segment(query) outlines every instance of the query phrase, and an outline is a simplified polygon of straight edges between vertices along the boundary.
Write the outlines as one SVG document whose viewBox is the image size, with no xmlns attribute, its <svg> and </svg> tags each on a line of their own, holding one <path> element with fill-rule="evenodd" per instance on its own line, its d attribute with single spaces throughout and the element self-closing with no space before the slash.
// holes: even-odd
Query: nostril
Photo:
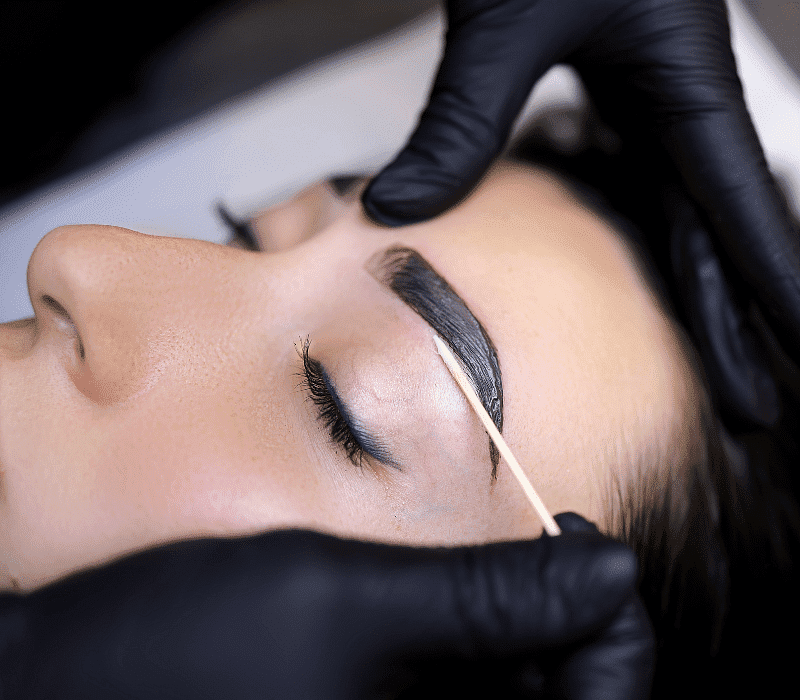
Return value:
<svg viewBox="0 0 800 700">
<path fill-rule="evenodd" d="M 65 318 L 71 322 L 69 315 L 65 309 L 61 304 L 48 294 L 44 294 L 41 298 L 43 304 L 56 314 Z"/>
<path fill-rule="evenodd" d="M 58 328 L 63 331 L 69 333 L 75 333 L 76 327 L 68 312 L 61 304 L 48 294 L 41 295 L 41 302 L 48 310 L 52 312 Z"/>
<path fill-rule="evenodd" d="M 85 360 L 85 348 L 81 339 L 77 333 L 77 329 L 74 322 L 64 307 L 50 295 L 44 294 L 41 298 L 42 303 L 50 310 L 54 313 L 57 321 L 62 330 L 68 333 L 78 335 L 77 341 L 78 343 L 78 350 L 81 360 Z"/>
</svg>

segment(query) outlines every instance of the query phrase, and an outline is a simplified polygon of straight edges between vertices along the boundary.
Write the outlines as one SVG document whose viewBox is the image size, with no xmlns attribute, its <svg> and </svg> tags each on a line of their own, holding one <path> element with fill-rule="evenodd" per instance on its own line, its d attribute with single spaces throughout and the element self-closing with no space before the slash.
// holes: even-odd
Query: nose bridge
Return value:
<svg viewBox="0 0 800 700">
<path fill-rule="evenodd" d="M 141 235 L 112 227 L 100 226 L 64 226 L 50 232 L 38 244 L 30 260 L 28 268 L 28 284 L 31 297 L 34 302 L 43 294 L 50 295 L 66 307 L 77 311 L 76 307 L 92 302 L 93 298 L 107 296 L 119 288 L 119 283 L 134 261 L 143 262 L 143 246 L 135 241 L 134 236 Z"/>
<path fill-rule="evenodd" d="M 28 268 L 29 291 L 35 307 L 45 294 L 57 301 L 69 314 L 85 347 L 85 361 L 80 372 L 82 392 L 107 402 L 121 400 L 142 388 L 156 371 L 166 370 L 170 362 L 177 365 L 181 357 L 194 356 L 202 342 L 221 329 L 224 303 L 217 305 L 214 319 L 204 303 L 218 281 L 211 249 L 217 247 L 197 241 L 155 237 L 113 227 L 99 226 L 69 226 L 57 229 L 45 236 L 34 252 Z"/>
<path fill-rule="evenodd" d="M 53 230 L 43 238 L 32 255 L 28 269 L 28 286 L 33 301 L 42 294 L 47 294 L 78 315 L 112 315 L 118 311 L 129 317 L 130 310 L 154 307 L 157 301 L 173 302 L 162 306 L 161 311 L 194 295 L 200 296 L 207 292 L 208 282 L 216 277 L 218 282 L 223 278 L 221 260 L 225 255 L 214 255 L 214 250 L 223 253 L 226 249 L 200 241 L 152 236 L 116 227 L 94 225 L 90 226 L 66 226 Z"/>
<path fill-rule="evenodd" d="M 198 371 L 210 381 L 250 348 L 262 359 L 276 348 L 285 349 L 323 315 L 338 274 L 327 249 L 319 250 L 313 246 L 272 254 L 256 254 L 202 241 L 156 237 L 108 226 L 66 226 L 49 233 L 35 249 L 28 268 L 29 292 L 37 312 L 49 313 L 42 295 L 50 296 L 70 315 L 86 351 L 81 371 L 88 377 L 81 389 L 87 394 L 102 390 L 104 401 L 120 400 L 137 392 L 156 375 L 194 381 L 189 375 Z"/>
</svg>

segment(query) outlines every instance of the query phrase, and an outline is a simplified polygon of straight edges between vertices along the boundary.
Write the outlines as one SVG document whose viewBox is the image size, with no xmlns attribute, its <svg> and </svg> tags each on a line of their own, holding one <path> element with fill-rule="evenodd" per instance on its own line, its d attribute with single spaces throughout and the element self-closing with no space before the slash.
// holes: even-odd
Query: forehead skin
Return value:
<svg viewBox="0 0 800 700">
<path fill-rule="evenodd" d="M 669 434 L 680 413 L 687 371 L 673 328 L 639 272 L 625 241 L 606 223 L 578 203 L 569 191 L 547 172 L 506 164 L 496 167 L 480 190 L 458 209 L 434 221 L 393 232 L 398 240 L 417 249 L 454 287 L 484 325 L 498 348 L 505 392 L 504 436 L 550 511 L 578 510 L 597 523 L 604 521 L 610 471 L 617 471 Z M 511 481 L 510 470 L 501 466 L 498 478 Z"/>
<path fill-rule="evenodd" d="M 463 298 L 497 346 L 504 386 L 504 436 L 548 508 L 554 513 L 570 509 L 602 523 L 610 474 L 667 431 L 676 411 L 681 365 L 673 333 L 615 233 L 544 172 L 503 164 L 456 210 L 424 224 L 389 231 L 367 222 L 357 203 L 327 202 L 325 215 L 309 215 L 304 195 L 264 216 L 274 232 L 274 254 L 262 255 L 199 242 L 148 237 L 108 227 L 65 227 L 44 238 L 29 269 L 29 284 L 39 320 L 38 327 L 0 327 L 0 462 L 6 473 L 0 512 L 0 585 L 34 587 L 64 574 L 158 542 L 202 535 L 237 535 L 276 527 L 303 526 L 360 538 L 420 544 L 460 544 L 538 535 L 542 528 L 503 461 L 493 483 L 485 434 L 433 348 L 429 326 L 370 276 L 364 265 L 376 252 L 398 243 L 418 250 Z M 306 335 L 348 404 L 384 436 L 407 469 L 357 469 L 332 447 L 299 385 L 296 346 Z M 36 301 L 46 291 L 69 311 L 86 342 L 86 363 L 80 363 Z"/>
</svg>

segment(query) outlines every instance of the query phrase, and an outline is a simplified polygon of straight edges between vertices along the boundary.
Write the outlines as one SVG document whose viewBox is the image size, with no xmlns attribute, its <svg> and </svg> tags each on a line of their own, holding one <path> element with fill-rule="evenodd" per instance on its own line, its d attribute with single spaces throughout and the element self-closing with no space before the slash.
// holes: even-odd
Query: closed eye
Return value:
<svg viewBox="0 0 800 700">
<path fill-rule="evenodd" d="M 349 461 L 363 470 L 365 459 L 370 456 L 383 464 L 399 469 L 399 465 L 391 456 L 389 452 L 361 423 L 345 405 L 320 362 L 309 356 L 310 339 L 306 338 L 298 350 L 303 364 L 303 370 L 301 374 L 301 384 L 318 410 L 318 419 L 329 433 L 332 442 L 343 449 Z"/>
</svg>

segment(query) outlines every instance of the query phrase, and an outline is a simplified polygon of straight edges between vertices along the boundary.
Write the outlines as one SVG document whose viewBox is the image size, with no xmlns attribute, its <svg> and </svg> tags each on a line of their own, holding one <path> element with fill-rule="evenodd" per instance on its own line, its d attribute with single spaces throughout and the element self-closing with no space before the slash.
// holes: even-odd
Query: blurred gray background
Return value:
<svg viewBox="0 0 800 700">
<path fill-rule="evenodd" d="M 7 145 L 0 189 L 0 208 L 32 187 L 85 167 L 153 134 L 193 118 L 222 103 L 324 57 L 389 32 L 437 5 L 436 0 L 242 0 L 160 3 L 37 2 L 12 0 L 0 3 L 0 67 L 6 105 L 14 105 L 4 116 L 6 130 L 17 136 Z"/>
<path fill-rule="evenodd" d="M 800 0 L 742 0 L 745 7 L 762 28 L 773 44 L 796 74 L 800 75 Z"/>
<path fill-rule="evenodd" d="M 400 148 L 422 107 L 441 52 L 444 23 L 437 0 L 243 0 L 198 2 L 162 4 L 0 2 L 0 66 L 4 96 L 4 167 L 0 173 L 0 322 L 29 314 L 24 268 L 35 244 L 51 228 L 66 223 L 114 223 L 145 232 L 223 240 L 226 233 L 212 210 L 220 200 L 241 216 L 288 195 L 310 181 L 332 172 L 376 170 Z M 795 183 L 793 193 L 800 194 L 800 4 L 783 0 L 730 0 L 734 42 L 750 107 L 773 169 Z M 581 88 L 567 70 L 554 69 L 536 90 L 525 113 L 529 116 L 545 103 L 579 101 Z"/>
<path fill-rule="evenodd" d="M 0 3 L 0 63 L 9 109 L 5 116 L 6 130 L 17 136 L 7 144 L 0 193 L 0 208 L 36 186 L 82 168 L 125 148 L 129 144 L 191 119 L 227 101 L 315 61 L 391 31 L 440 4 L 435 0 L 229 0 L 225 2 L 200 1 L 192 3 L 173 3 L 165 15 L 158 4 L 117 4 L 13 1 Z M 800 2 L 796 0 L 741 0 L 791 68 L 800 75 Z"/>
</svg>

